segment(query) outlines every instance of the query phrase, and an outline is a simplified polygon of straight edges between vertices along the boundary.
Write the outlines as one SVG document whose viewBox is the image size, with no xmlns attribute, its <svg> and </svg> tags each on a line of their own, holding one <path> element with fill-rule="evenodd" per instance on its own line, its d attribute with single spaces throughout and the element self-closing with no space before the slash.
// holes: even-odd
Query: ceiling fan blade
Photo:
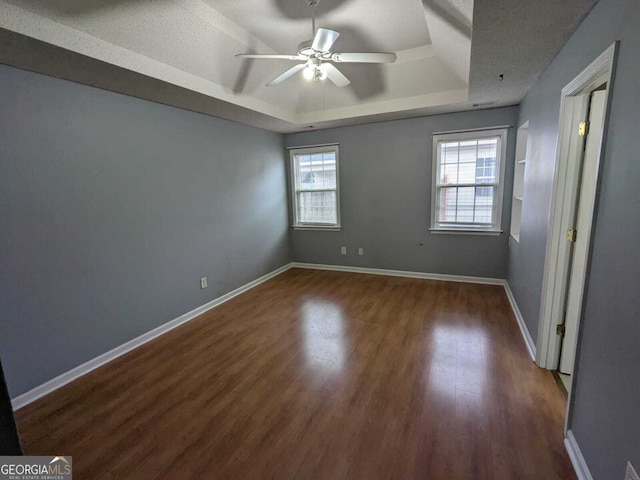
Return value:
<svg viewBox="0 0 640 480">
<path fill-rule="evenodd" d="M 335 53 L 331 56 L 331 60 L 344 63 L 348 62 L 355 63 L 393 63 L 396 61 L 397 57 L 395 53 Z"/>
<path fill-rule="evenodd" d="M 268 54 L 237 54 L 234 56 L 239 58 L 256 59 L 273 59 L 296 60 L 306 60 L 307 58 L 302 56 L 296 55 L 290 55 Z"/>
<path fill-rule="evenodd" d="M 328 78 L 338 87 L 345 87 L 351 83 L 349 79 L 343 74 L 333 65 L 329 63 L 323 63 L 321 67 L 326 73 Z"/>
<path fill-rule="evenodd" d="M 340 34 L 338 32 L 328 29 L 323 28 L 319 28 L 316 33 L 315 37 L 311 46 L 312 49 L 322 52 L 328 52 L 336 41 Z"/>
<path fill-rule="evenodd" d="M 306 64 L 298 64 L 288 70 L 265 85 L 268 86 L 273 86 L 279 84 L 304 68 L 305 68 Z"/>
</svg>

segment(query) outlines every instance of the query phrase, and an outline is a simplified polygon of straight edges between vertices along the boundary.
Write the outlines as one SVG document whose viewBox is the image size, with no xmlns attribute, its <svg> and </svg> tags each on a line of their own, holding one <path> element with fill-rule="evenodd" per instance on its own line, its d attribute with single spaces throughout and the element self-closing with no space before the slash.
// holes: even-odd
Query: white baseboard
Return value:
<svg viewBox="0 0 640 480">
<path fill-rule="evenodd" d="M 536 361 L 536 346 L 529 332 L 522 315 L 519 309 L 514 296 L 507 281 L 503 281 L 506 294 L 510 303 L 519 327 L 526 346 L 532 361 Z"/>
<path fill-rule="evenodd" d="M 564 443 L 577 476 L 579 480 L 593 480 L 593 478 L 576 440 L 574 435 L 571 430 L 568 430 Z"/>
<path fill-rule="evenodd" d="M 394 276 L 423 279 L 469 283 L 499 285 L 504 285 L 505 280 L 493 278 L 452 275 L 417 272 L 398 270 L 392 270 L 360 267 L 318 264 L 294 262 L 290 264 L 291 268 L 313 269 L 378 275 Z"/>
<path fill-rule="evenodd" d="M 16 397 L 11 400 L 13 409 L 17 410 L 53 391 L 144 344 L 168 332 L 231 299 L 268 280 L 291 268 L 291 264 L 287 264 L 261 277 L 215 299 L 158 327 L 143 334 L 72 369 Z"/>
</svg>

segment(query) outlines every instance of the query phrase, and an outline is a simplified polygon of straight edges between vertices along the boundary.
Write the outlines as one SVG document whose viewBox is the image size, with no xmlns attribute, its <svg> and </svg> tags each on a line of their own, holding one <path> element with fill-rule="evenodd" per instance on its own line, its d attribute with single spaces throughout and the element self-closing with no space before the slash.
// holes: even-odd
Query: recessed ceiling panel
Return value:
<svg viewBox="0 0 640 480">
<path fill-rule="evenodd" d="M 149 77 L 149 86 L 143 97 L 160 101 L 192 109 L 197 95 L 216 101 L 204 102 L 225 116 L 237 114 L 239 121 L 246 121 L 252 110 L 263 127 L 267 118 L 274 117 L 273 128 L 282 129 L 284 125 L 355 123 L 376 118 L 395 118 L 423 113 L 471 108 L 470 102 L 495 106 L 518 104 L 597 0 L 394 0 L 322 0 L 314 10 L 303 0 L 0 0 L 0 28 L 58 47 L 56 58 L 61 59 L 65 51 L 84 55 L 113 66 L 142 74 L 135 78 L 135 88 L 123 86 L 116 69 L 102 68 L 100 77 L 80 70 L 90 63 L 76 61 L 62 62 L 68 70 L 63 74 L 38 50 L 47 51 L 36 42 L 15 42 L 21 47 L 0 49 L 0 61 L 84 82 L 95 77 L 95 85 L 129 94 L 145 90 L 142 79 Z M 238 53 L 295 53 L 299 43 L 312 37 L 311 15 L 315 16 L 316 26 L 334 29 L 340 33 L 333 50 L 337 52 L 389 51 L 398 54 L 398 61 L 392 65 L 335 64 L 352 82 L 342 89 L 328 82 L 306 82 L 299 73 L 274 88 L 265 84 L 295 64 L 288 61 L 245 60 L 234 57 Z M 172 84 L 177 88 L 158 90 L 159 86 Z M 184 102 L 186 91 L 194 93 Z"/>
</svg>

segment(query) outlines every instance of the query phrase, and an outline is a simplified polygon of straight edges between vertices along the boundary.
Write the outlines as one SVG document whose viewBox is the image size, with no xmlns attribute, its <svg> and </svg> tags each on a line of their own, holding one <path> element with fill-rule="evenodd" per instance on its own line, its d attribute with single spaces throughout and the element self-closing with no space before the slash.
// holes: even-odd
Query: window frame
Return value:
<svg viewBox="0 0 640 480">
<path fill-rule="evenodd" d="M 340 203 L 339 144 L 311 147 L 289 148 L 290 162 L 290 169 L 292 216 L 292 228 L 299 230 L 332 230 L 336 231 L 341 229 Z M 316 190 L 298 189 L 296 184 L 297 182 L 299 165 L 296 159 L 297 156 L 323 153 L 334 152 L 336 160 L 336 185 L 335 189 L 320 189 Z M 336 197 L 336 223 L 299 222 L 298 193 L 307 191 L 321 192 L 326 192 L 335 191 Z"/>
<path fill-rule="evenodd" d="M 432 179 L 431 186 L 431 210 L 430 233 L 463 234 L 499 235 L 503 232 L 502 227 L 502 214 L 507 145 L 508 128 L 497 128 L 493 129 L 433 134 Z M 496 170 L 497 178 L 495 183 L 482 183 L 460 184 L 440 185 L 441 157 L 441 144 L 457 141 L 481 140 L 498 137 L 496 164 Z M 492 209 L 492 219 L 491 224 L 486 226 L 467 223 L 456 224 L 439 222 L 438 217 L 440 206 L 440 189 L 447 186 L 452 187 L 458 186 L 481 187 L 495 187 L 495 197 Z"/>
</svg>

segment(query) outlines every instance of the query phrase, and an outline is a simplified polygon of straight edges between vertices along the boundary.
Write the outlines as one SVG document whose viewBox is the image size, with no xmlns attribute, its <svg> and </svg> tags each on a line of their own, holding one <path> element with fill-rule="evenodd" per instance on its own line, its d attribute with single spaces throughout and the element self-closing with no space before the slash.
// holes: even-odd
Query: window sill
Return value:
<svg viewBox="0 0 640 480">
<path fill-rule="evenodd" d="M 319 225 L 292 225 L 293 230 L 310 230 L 333 231 L 340 231 L 342 226 L 338 225 L 325 225 L 327 226 Z"/>
<path fill-rule="evenodd" d="M 452 229 L 434 228 L 430 228 L 429 231 L 434 234 L 441 234 L 464 235 L 475 235 L 494 236 L 498 236 L 502 234 L 504 230 L 483 230 L 461 229 Z"/>
</svg>

